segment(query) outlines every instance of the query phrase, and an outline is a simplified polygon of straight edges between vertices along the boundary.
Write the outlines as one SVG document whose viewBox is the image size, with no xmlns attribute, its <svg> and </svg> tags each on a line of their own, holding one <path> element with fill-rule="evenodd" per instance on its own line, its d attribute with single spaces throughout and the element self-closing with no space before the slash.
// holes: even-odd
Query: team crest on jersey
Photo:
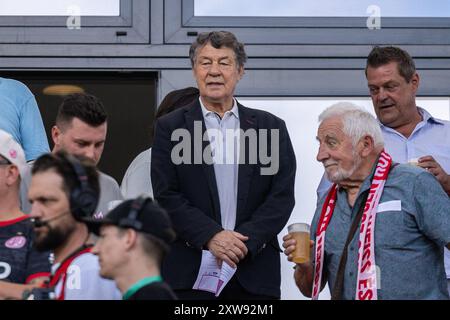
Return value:
<svg viewBox="0 0 450 320">
<path fill-rule="evenodd" d="M 5 242 L 5 246 L 8 248 L 13 249 L 19 249 L 25 246 L 25 245 L 27 241 L 25 237 L 23 236 L 14 236 Z"/>
</svg>

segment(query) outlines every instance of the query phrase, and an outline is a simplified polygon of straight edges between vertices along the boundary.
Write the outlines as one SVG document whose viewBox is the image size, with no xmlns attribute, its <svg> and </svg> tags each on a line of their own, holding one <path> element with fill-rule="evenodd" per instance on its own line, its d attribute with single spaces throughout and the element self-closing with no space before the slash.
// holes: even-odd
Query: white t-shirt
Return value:
<svg viewBox="0 0 450 320">
<path fill-rule="evenodd" d="M 99 202 L 94 214 L 94 217 L 99 218 L 103 217 L 108 214 L 109 211 L 119 202 L 123 200 L 123 196 L 119 186 L 115 179 L 108 175 L 99 171 L 98 170 L 99 175 L 100 191 L 100 197 Z"/>
<path fill-rule="evenodd" d="M 138 155 L 132 162 L 129 166 L 125 174 L 121 184 L 121 190 L 123 195 L 125 199 L 130 199 L 135 198 L 143 194 L 148 196 L 153 197 L 153 191 L 152 187 L 150 174 L 151 156 L 151 147 Z"/>
<path fill-rule="evenodd" d="M 98 261 L 98 257 L 91 253 L 84 253 L 73 260 L 67 270 L 67 279 L 65 285 L 64 300 L 121 300 L 122 296 L 114 281 L 101 278 L 100 273 L 99 275 L 100 267 Z M 60 295 L 63 283 L 62 284 L 62 277 L 55 287 L 55 293 L 57 297 Z M 60 264 L 59 263 L 52 266 L 52 272 L 56 271 Z"/>
</svg>

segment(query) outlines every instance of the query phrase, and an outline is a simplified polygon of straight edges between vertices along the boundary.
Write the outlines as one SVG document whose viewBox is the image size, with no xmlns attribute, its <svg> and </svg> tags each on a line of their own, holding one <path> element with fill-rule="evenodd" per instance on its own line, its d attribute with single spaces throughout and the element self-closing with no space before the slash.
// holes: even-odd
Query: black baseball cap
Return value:
<svg viewBox="0 0 450 320">
<path fill-rule="evenodd" d="M 91 232 L 99 236 L 100 228 L 103 225 L 113 225 L 122 228 L 131 228 L 139 232 L 149 234 L 167 243 L 170 243 L 174 241 L 176 237 L 169 217 L 166 211 L 161 207 L 150 197 L 139 197 L 135 199 L 126 200 L 109 212 L 107 216 L 101 219 L 89 218 L 83 219 Z"/>
</svg>

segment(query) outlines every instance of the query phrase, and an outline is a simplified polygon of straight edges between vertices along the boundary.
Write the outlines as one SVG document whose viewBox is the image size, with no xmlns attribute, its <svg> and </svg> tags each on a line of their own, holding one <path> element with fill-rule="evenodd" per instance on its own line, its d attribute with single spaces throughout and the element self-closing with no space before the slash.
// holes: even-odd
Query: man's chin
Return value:
<svg viewBox="0 0 450 320">
<path fill-rule="evenodd" d="M 46 249 L 40 249 L 43 248 L 45 245 L 46 235 L 42 231 L 40 232 L 35 230 L 35 237 L 33 243 L 34 248 L 40 251 L 46 251 Z"/>
<path fill-rule="evenodd" d="M 52 251 L 57 248 L 55 248 L 49 244 L 46 240 L 47 239 L 35 239 L 33 245 L 36 250 L 41 252 L 48 251 Z"/>
<path fill-rule="evenodd" d="M 114 280 L 112 276 L 106 271 L 99 270 L 101 271 L 99 273 L 102 278 L 110 280 Z"/>
<path fill-rule="evenodd" d="M 339 183 L 348 178 L 351 176 L 351 173 L 347 172 L 334 171 L 333 173 L 328 173 L 327 171 L 327 179 L 333 183 L 339 184 Z"/>
<path fill-rule="evenodd" d="M 338 177 L 334 175 L 332 176 L 328 176 L 328 180 L 332 182 L 333 183 L 338 183 L 343 179 L 341 179 Z"/>
<path fill-rule="evenodd" d="M 326 175 L 328 180 L 334 183 L 337 183 L 336 178 L 337 180 L 338 172 L 334 171 L 336 170 L 330 171 L 326 169 L 325 168 Z"/>
<path fill-rule="evenodd" d="M 392 126 L 394 121 L 396 121 L 398 117 L 399 116 L 394 113 L 396 109 L 392 108 L 386 108 L 388 109 L 381 110 L 377 116 L 379 120 L 383 125 L 388 126 Z"/>
<path fill-rule="evenodd" d="M 37 232 L 33 243 L 34 248 L 39 251 L 53 251 L 61 246 L 64 242 L 66 238 L 66 234 L 57 230 L 51 230 L 44 233 L 43 231 Z"/>
</svg>

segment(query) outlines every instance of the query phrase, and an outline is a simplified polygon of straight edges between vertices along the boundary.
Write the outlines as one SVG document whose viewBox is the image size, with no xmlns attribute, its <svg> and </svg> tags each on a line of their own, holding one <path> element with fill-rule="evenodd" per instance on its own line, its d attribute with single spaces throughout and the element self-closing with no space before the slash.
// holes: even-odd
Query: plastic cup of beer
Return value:
<svg viewBox="0 0 450 320">
<path fill-rule="evenodd" d="M 305 223 L 295 223 L 288 226 L 288 233 L 291 234 L 296 241 L 296 245 L 295 250 L 293 253 L 293 262 L 298 263 L 307 263 L 310 259 L 310 226 Z"/>
<path fill-rule="evenodd" d="M 418 158 L 413 158 L 408 160 L 408 164 L 415 166 L 419 166 Z"/>
</svg>

